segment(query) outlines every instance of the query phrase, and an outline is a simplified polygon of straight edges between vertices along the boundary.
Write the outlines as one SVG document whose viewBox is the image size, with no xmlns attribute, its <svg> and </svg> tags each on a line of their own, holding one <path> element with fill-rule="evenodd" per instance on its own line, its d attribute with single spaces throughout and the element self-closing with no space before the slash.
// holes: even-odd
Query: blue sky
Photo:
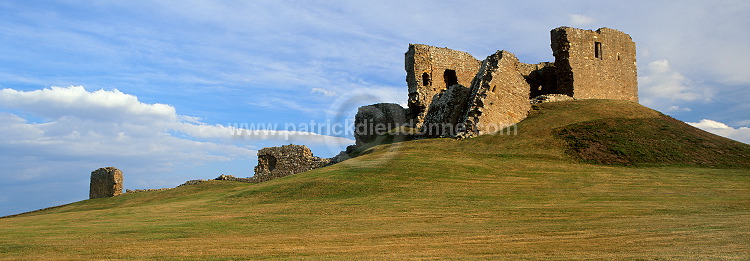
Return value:
<svg viewBox="0 0 750 261">
<path fill-rule="evenodd" d="M 405 103 L 407 98 L 403 57 L 409 43 L 422 43 L 465 51 L 481 59 L 503 48 L 516 54 L 522 62 L 554 61 L 549 46 L 549 30 L 562 25 L 588 29 L 610 27 L 626 32 L 637 42 L 640 103 L 709 131 L 750 144 L 750 32 L 750 4 L 743 1 L 368 1 L 6 1 L 0 3 L 0 167 L 0 216 L 87 199 L 89 173 L 99 167 L 114 166 L 123 170 L 127 189 L 173 187 L 189 179 L 213 178 L 221 174 L 251 177 L 257 149 L 291 143 L 308 145 L 317 156 L 330 157 L 353 142 L 351 134 L 303 127 L 346 124 L 359 106 L 380 102 Z M 234 127 L 259 127 L 269 123 L 273 132 L 231 136 Z"/>
</svg>

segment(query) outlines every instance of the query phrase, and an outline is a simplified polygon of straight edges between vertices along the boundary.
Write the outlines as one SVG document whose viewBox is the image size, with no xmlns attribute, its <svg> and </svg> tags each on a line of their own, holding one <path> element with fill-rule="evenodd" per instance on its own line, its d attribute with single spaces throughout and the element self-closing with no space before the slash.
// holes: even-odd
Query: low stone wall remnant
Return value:
<svg viewBox="0 0 750 261">
<path fill-rule="evenodd" d="M 278 147 L 270 147 L 264 148 L 258 151 L 258 165 L 254 168 L 255 174 L 253 178 L 255 182 L 261 182 L 273 179 L 287 176 L 326 166 L 331 162 L 331 159 L 320 158 L 314 156 L 309 148 L 303 145 L 293 145 L 291 144 Z"/>
</svg>

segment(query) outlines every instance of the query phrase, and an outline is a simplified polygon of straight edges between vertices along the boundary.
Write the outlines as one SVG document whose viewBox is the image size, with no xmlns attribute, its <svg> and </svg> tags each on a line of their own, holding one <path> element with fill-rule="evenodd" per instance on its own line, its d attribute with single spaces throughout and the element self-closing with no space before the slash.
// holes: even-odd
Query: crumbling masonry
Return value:
<svg viewBox="0 0 750 261">
<path fill-rule="evenodd" d="M 330 159 L 326 159 L 313 156 L 311 150 L 305 146 L 301 145 L 290 145 L 292 144 L 279 147 L 272 147 L 264 148 L 258 151 L 258 164 L 254 169 L 255 173 L 254 182 L 261 182 L 294 174 L 322 167 L 330 163 Z"/>
<path fill-rule="evenodd" d="M 90 182 L 90 199 L 106 197 L 110 197 L 122 194 L 123 186 L 123 177 L 122 173 L 119 169 L 112 167 L 106 167 L 104 168 L 99 168 L 91 173 Z"/>
</svg>

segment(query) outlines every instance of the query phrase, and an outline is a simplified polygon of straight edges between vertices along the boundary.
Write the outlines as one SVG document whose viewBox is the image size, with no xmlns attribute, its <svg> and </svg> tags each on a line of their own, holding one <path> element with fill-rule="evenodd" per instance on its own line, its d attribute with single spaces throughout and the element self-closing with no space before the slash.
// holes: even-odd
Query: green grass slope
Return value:
<svg viewBox="0 0 750 261">
<path fill-rule="evenodd" d="M 647 161 L 650 154 L 673 148 L 669 143 L 656 143 L 657 137 L 671 132 L 682 138 L 675 141 L 691 150 L 699 147 L 706 155 L 715 153 L 746 162 L 748 146 L 701 133 L 661 126 L 660 119 L 671 121 L 659 113 L 631 102 L 595 100 L 544 104 L 519 125 L 516 134 L 503 133 L 465 140 L 429 139 L 376 146 L 362 156 L 328 167 L 258 184 L 214 181 L 162 191 L 125 194 L 117 197 L 87 200 L 57 208 L 0 220 L 0 259 L 184 259 L 217 260 L 244 259 L 552 259 L 725 259 L 747 260 L 750 254 L 750 168 L 717 155 L 699 158 L 669 156 L 657 162 Z M 630 133 L 627 139 L 606 132 L 623 131 L 612 120 L 649 129 L 643 137 Z M 644 153 L 632 158 L 621 156 L 633 150 Z M 624 158 L 611 161 L 599 160 L 610 154 Z M 579 152 L 594 147 L 598 153 Z M 663 134 L 646 126 L 667 130 Z"/>
</svg>

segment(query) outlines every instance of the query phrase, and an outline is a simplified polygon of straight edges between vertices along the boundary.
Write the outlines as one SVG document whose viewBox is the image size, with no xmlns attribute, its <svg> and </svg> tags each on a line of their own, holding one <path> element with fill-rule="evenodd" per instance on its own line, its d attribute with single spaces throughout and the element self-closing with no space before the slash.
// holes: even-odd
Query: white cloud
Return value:
<svg viewBox="0 0 750 261">
<path fill-rule="evenodd" d="M 676 104 L 687 102 L 702 101 L 707 102 L 712 99 L 712 95 L 710 91 L 694 84 L 682 74 L 671 67 L 667 59 L 652 61 L 644 68 L 641 69 L 639 79 L 640 102 L 645 105 L 657 109 L 664 110 L 675 109 L 684 111 L 686 110 Z"/>
<path fill-rule="evenodd" d="M 584 26 L 592 24 L 595 20 L 594 18 L 584 15 L 577 14 L 573 14 L 569 16 L 570 20 L 569 19 L 570 24 L 574 25 L 575 26 Z"/>
<path fill-rule="evenodd" d="M 687 123 L 695 127 L 717 135 L 732 139 L 748 144 L 750 144 L 750 128 L 746 127 L 741 127 L 735 128 L 727 125 L 723 123 L 707 119 L 703 119 L 699 122 L 689 122 Z"/>
<path fill-rule="evenodd" d="M 678 106 L 674 105 L 676 106 L 672 106 L 666 109 L 666 112 L 689 112 L 693 110 L 687 107 L 682 107 Z"/>
<path fill-rule="evenodd" d="M 50 119 L 55 119 L 74 114 L 77 118 L 110 122 L 129 121 L 177 120 L 175 110 L 172 106 L 162 104 L 146 104 L 139 102 L 135 96 L 123 93 L 116 89 L 111 91 L 100 90 L 92 92 L 86 91 L 83 86 L 73 86 L 69 87 L 54 87 L 26 92 L 7 88 L 0 90 L 0 103 L 6 108 L 22 109 L 26 112 L 32 113 Z"/>
<path fill-rule="evenodd" d="M 319 88 L 315 87 L 317 88 L 312 88 L 311 93 L 319 93 L 325 96 L 336 96 L 336 93 L 332 91 L 323 88 Z"/>
</svg>

